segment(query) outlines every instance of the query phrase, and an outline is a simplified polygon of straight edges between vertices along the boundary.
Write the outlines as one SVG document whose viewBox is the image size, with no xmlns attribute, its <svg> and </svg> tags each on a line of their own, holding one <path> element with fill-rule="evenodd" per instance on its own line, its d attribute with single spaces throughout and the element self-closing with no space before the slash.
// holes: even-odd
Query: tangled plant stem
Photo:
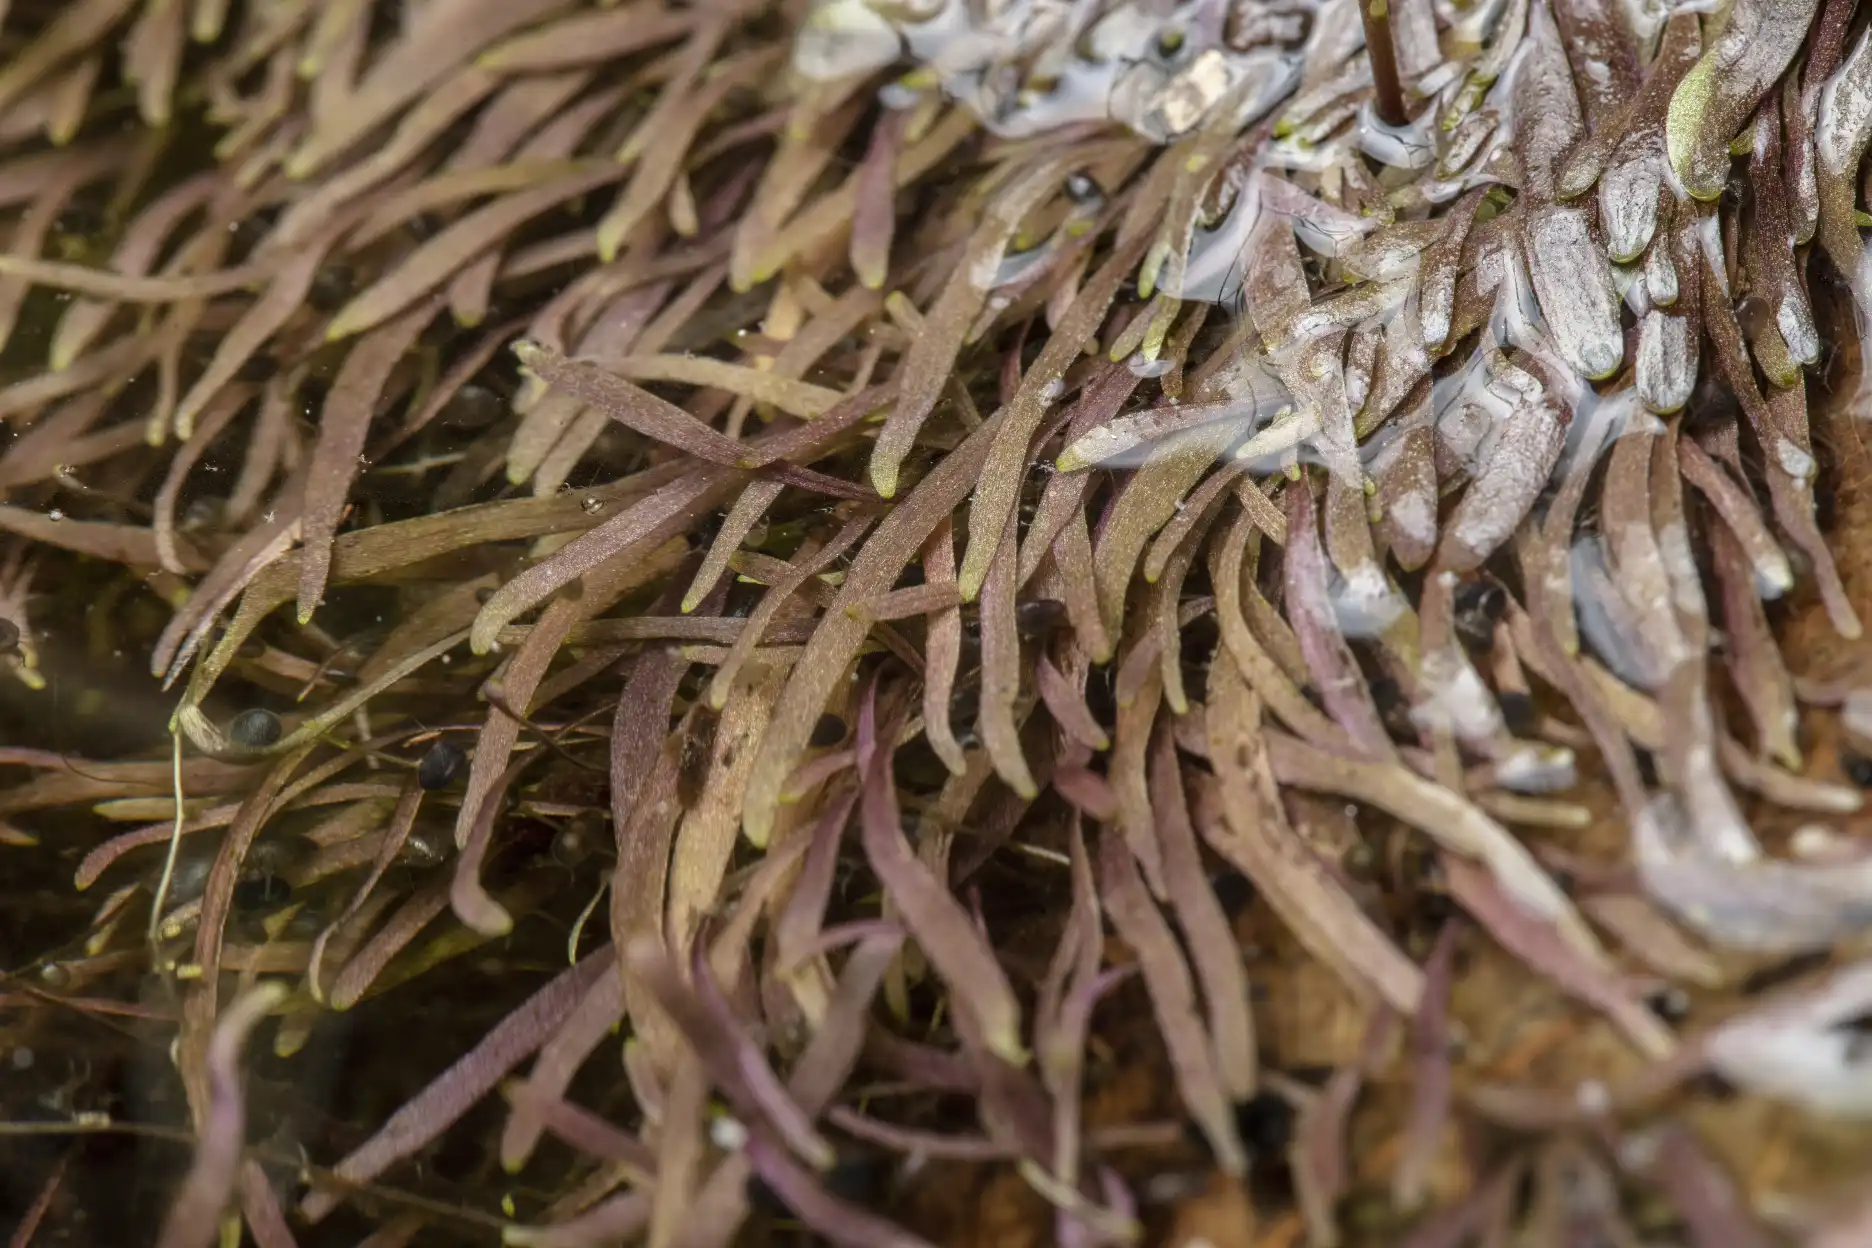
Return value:
<svg viewBox="0 0 1872 1248">
<path fill-rule="evenodd" d="M 1391 34 L 1390 13 L 1390 0 L 1361 0 L 1359 8 L 1364 30 L 1374 89 L 1374 100 L 1377 116 L 1387 125 L 1400 128 L 1409 122 L 1399 78 L 1396 53 Z"/>
</svg>

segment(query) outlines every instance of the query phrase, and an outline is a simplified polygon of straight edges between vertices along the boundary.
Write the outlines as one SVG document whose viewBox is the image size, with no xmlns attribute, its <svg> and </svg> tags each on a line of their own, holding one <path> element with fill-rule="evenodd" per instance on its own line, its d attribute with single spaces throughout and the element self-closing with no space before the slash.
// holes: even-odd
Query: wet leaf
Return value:
<svg viewBox="0 0 1872 1248">
<path fill-rule="evenodd" d="M 1716 198 L 1724 185 L 1730 165 L 1729 147 L 1752 113 L 1798 52 L 1818 7 L 1818 0 L 1741 0 L 1732 9 L 1718 35 L 1678 85 L 1671 98 L 1666 134 L 1669 162 L 1691 196 L 1704 200 Z"/>
</svg>

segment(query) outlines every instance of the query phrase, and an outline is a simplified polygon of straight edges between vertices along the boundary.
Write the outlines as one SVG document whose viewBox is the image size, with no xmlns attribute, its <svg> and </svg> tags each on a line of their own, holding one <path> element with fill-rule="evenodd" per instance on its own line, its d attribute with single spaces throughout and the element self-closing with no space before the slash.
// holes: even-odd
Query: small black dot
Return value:
<svg viewBox="0 0 1872 1248">
<path fill-rule="evenodd" d="M 1839 752 L 1839 760 L 1843 772 L 1852 783 L 1861 788 L 1872 788 L 1872 759 L 1850 748 L 1842 748 Z"/>
<path fill-rule="evenodd" d="M 843 741 L 847 732 L 845 721 L 838 716 L 827 713 L 821 715 L 812 732 L 809 743 L 812 748 L 829 748 Z"/>
<path fill-rule="evenodd" d="M 433 743 L 420 760 L 417 771 L 418 784 L 422 789 L 432 791 L 447 787 L 454 779 L 465 762 L 465 755 L 460 747 L 446 740 L 439 739 Z"/>
<path fill-rule="evenodd" d="M 1245 1145 L 1255 1153 L 1264 1155 L 1283 1151 L 1291 1141 L 1296 1115 L 1293 1106 L 1284 1098 L 1275 1093 L 1264 1091 L 1235 1107 L 1236 1126 Z"/>
<path fill-rule="evenodd" d="M 283 723 L 276 714 L 263 708 L 252 708 L 237 715 L 229 726 L 228 735 L 235 744 L 243 748 L 256 750 L 268 748 L 280 740 L 283 734 Z"/>
</svg>

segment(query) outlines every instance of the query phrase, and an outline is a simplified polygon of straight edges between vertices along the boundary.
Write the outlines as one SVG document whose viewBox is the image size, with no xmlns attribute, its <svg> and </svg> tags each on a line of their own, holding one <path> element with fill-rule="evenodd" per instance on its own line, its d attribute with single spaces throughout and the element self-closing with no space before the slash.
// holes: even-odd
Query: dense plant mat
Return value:
<svg viewBox="0 0 1872 1248">
<path fill-rule="evenodd" d="M 1872 872 L 1860 811 L 1872 777 L 1872 460 L 1861 440 L 1862 158 L 1872 133 L 1872 28 L 1853 0 L 1752 0 L 1676 9 L 1583 0 L 669 4 L 659 0 L 15 0 L 0 7 L 0 855 L 0 1176 L 18 1244 L 610 1244 L 1746 1245 L 1870 1243 Z"/>
</svg>

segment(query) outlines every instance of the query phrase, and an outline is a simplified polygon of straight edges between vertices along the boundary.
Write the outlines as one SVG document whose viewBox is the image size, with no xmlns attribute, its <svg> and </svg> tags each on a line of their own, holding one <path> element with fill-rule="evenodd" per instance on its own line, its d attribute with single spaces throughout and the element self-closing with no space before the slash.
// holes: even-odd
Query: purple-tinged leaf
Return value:
<svg viewBox="0 0 1872 1248">
<path fill-rule="evenodd" d="M 953 1007 L 959 1027 L 970 1043 L 1017 1067 L 1029 1057 L 1021 1041 L 1021 1011 L 1006 975 L 985 939 L 952 894 L 915 855 L 903 834 L 890 769 L 891 749 L 879 743 L 874 687 L 862 702 L 858 724 L 859 767 L 863 778 L 861 826 L 866 857 L 921 949 L 955 994 Z"/>
<path fill-rule="evenodd" d="M 830 1145 L 814 1130 L 809 1115 L 796 1103 L 723 997 L 699 948 L 690 966 L 693 983 L 687 985 L 659 940 L 639 938 L 628 949 L 625 957 L 632 971 L 646 982 L 679 1028 L 710 1076 L 743 1116 L 768 1122 L 786 1141 L 788 1146 L 816 1167 L 830 1166 L 835 1157 Z"/>
<path fill-rule="evenodd" d="M 1149 776 L 1152 809 L 1163 862 L 1169 904 L 1183 933 L 1192 966 L 1202 987 L 1217 1072 L 1230 1098 L 1240 1103 L 1254 1095 L 1257 1079 L 1257 1055 L 1248 977 L 1229 919 L 1206 876 L 1193 826 L 1171 731 L 1160 721 L 1152 748 Z"/>
<path fill-rule="evenodd" d="M 591 954 L 538 990 L 471 1049 L 396 1112 L 371 1138 L 348 1154 L 331 1171 L 332 1182 L 320 1183 L 302 1200 L 298 1211 L 309 1222 L 318 1223 L 343 1201 L 342 1183 L 368 1183 L 389 1167 L 435 1140 L 503 1079 L 525 1057 L 544 1044 L 600 976 L 614 973 L 610 946 Z"/>
<path fill-rule="evenodd" d="M 1283 564 L 1288 615 L 1323 703 L 1363 754 L 1379 758 L 1395 758 L 1395 749 L 1381 721 L 1367 683 L 1341 631 L 1330 589 L 1328 564 L 1320 542 L 1316 508 L 1305 480 L 1288 490 L 1288 546 Z"/>
<path fill-rule="evenodd" d="M 845 1248 L 933 1248 L 925 1240 L 826 1191 L 814 1176 L 800 1167 L 784 1152 L 756 1134 L 749 1137 L 744 1150 L 753 1168 L 788 1208 L 827 1241 Z"/>
<path fill-rule="evenodd" d="M 207 1248 L 216 1241 L 222 1212 L 235 1192 L 244 1145 L 246 1110 L 239 1066 L 241 1055 L 251 1030 L 286 998 L 287 990 L 277 982 L 265 982 L 241 994 L 217 1021 L 207 1047 L 205 1065 L 210 1086 L 195 1157 L 164 1222 L 157 1244 L 161 1248 Z"/>
<path fill-rule="evenodd" d="M 1369 918 L 1289 825 L 1268 763 L 1261 705 L 1225 650 L 1212 667 L 1206 722 L 1216 775 L 1200 784 L 1192 781 L 1194 822 L 1210 847 L 1250 879 L 1305 949 L 1329 965 L 1342 979 L 1372 993 L 1406 1015 L 1417 1013 L 1422 997 L 1422 974 Z"/>
<path fill-rule="evenodd" d="M 1247 1159 L 1216 1065 L 1216 1050 L 1197 1010 L 1193 980 L 1174 936 L 1146 889 L 1124 840 L 1108 831 L 1099 840 L 1101 893 L 1115 929 L 1136 954 L 1182 1100 L 1202 1130 L 1223 1171 L 1235 1176 L 1245 1172 Z"/>
</svg>

